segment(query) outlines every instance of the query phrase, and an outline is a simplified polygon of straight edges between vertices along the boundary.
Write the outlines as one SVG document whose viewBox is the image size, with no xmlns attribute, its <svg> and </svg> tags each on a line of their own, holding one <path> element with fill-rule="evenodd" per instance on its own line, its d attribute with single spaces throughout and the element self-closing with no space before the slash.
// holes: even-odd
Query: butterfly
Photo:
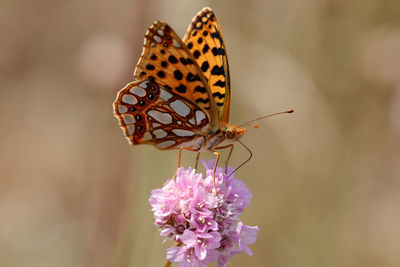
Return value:
<svg viewBox="0 0 400 267">
<path fill-rule="evenodd" d="M 214 12 L 209 8 L 203 8 L 193 19 L 182 41 L 171 27 L 164 22 L 156 21 L 148 30 L 145 35 L 143 52 L 137 64 L 134 74 L 135 81 L 127 84 L 124 88 L 120 90 L 114 103 L 114 114 L 118 119 L 126 137 L 131 144 L 150 144 L 161 150 L 179 149 L 178 166 L 179 168 L 182 149 L 199 152 L 210 151 L 217 156 L 214 171 L 218 165 L 219 153 L 215 150 L 224 149 L 230 149 L 226 165 L 232 153 L 233 147 L 232 141 L 238 140 L 247 129 L 228 124 L 229 114 L 231 89 L 227 54 L 220 27 Z M 220 145 L 225 141 L 230 141 L 229 145 Z M 197 166 L 199 153 L 195 162 Z"/>
</svg>

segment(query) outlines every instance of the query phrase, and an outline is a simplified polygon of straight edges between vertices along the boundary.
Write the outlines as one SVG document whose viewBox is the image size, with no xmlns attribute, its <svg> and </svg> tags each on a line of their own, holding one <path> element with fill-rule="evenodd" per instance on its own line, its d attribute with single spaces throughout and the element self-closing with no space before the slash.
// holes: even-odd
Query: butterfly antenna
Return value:
<svg viewBox="0 0 400 267">
<path fill-rule="evenodd" d="M 252 151 L 243 143 L 239 140 L 237 140 L 249 153 L 249 158 L 245 161 L 242 163 L 230 173 L 227 177 L 228 178 L 232 175 L 239 169 L 248 162 L 249 162 L 252 157 Z"/>
<path fill-rule="evenodd" d="M 274 113 L 264 116 L 258 118 L 247 122 L 241 125 L 240 125 L 236 127 L 241 127 L 246 126 L 256 121 L 270 117 L 282 114 L 291 113 L 295 112 L 294 111 L 293 109 L 289 109 L 284 111 L 283 111 L 275 113 Z M 257 126 L 258 128 L 258 125 Z"/>
</svg>

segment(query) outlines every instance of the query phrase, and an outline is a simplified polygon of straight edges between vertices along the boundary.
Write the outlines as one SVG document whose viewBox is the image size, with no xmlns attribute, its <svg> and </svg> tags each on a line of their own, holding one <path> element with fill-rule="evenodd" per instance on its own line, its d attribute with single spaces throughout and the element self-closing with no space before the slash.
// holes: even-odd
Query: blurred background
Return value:
<svg viewBox="0 0 400 267">
<path fill-rule="evenodd" d="M 238 255 L 231 260 L 230 266 L 381 266 L 400 266 L 400 4 L 398 0 L 285 0 L 248 1 L 230 0 L 208 1 L 166 0 L 118 0 L 18 1 L 4 0 L 0 2 L 0 126 L 0 267 L 162 266 L 169 243 L 164 244 L 155 226 L 148 202 L 151 190 L 162 186 L 166 178 L 174 174 L 177 158 L 177 151 L 161 151 L 149 146 L 129 146 L 112 114 L 112 104 L 118 90 L 133 79 L 132 72 L 141 53 L 144 34 L 154 20 L 166 20 L 182 38 L 192 18 L 203 6 L 213 7 L 221 25 L 229 56 L 232 84 L 231 123 L 238 124 L 268 113 L 294 108 L 295 113 L 261 121 L 259 129 L 250 129 L 242 140 L 253 150 L 254 158 L 236 173 L 236 177 L 244 180 L 253 193 L 252 201 L 242 217 L 243 223 L 261 227 L 256 244 L 252 245 L 254 256 Z M 243 148 L 237 145 L 230 165 L 237 166 L 249 156 Z M 193 165 L 195 154 L 185 151 L 183 166 Z"/>
</svg>

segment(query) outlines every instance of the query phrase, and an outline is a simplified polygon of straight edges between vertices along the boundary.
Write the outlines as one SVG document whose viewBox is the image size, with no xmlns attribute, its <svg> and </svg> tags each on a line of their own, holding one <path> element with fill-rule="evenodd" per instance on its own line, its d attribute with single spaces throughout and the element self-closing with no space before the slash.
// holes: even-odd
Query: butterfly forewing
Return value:
<svg viewBox="0 0 400 267">
<path fill-rule="evenodd" d="M 204 140 L 203 136 L 207 134 L 210 120 L 208 114 L 196 105 L 177 94 L 171 92 L 166 88 L 154 81 L 143 80 L 130 83 L 118 93 L 116 101 L 114 103 L 114 114 L 119 120 L 125 134 L 130 143 L 135 144 L 151 144 L 160 149 L 174 149 L 179 148 L 183 143 L 185 147 L 191 147 L 199 150 Z"/>
<path fill-rule="evenodd" d="M 229 118 L 230 92 L 230 84 L 229 69 L 226 51 L 220 27 L 215 15 L 213 11 L 209 8 L 203 8 L 193 19 L 184 38 L 184 42 L 193 55 L 204 75 L 208 79 L 208 84 L 214 99 L 218 113 L 219 120 L 227 124 Z"/>
<path fill-rule="evenodd" d="M 195 103 L 198 107 L 204 109 L 209 113 L 211 128 L 218 129 L 218 113 L 206 79 L 196 62 L 194 58 L 190 53 L 186 46 L 169 25 L 161 21 L 157 21 L 150 27 L 145 36 L 144 49 L 135 71 L 135 78 L 139 80 L 144 80 L 155 81 L 168 91 Z"/>
</svg>

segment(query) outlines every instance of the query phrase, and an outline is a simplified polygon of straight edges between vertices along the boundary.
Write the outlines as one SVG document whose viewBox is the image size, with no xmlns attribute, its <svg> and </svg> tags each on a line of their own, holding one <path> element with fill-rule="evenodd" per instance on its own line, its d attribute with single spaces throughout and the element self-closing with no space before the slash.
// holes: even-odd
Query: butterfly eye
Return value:
<svg viewBox="0 0 400 267">
<path fill-rule="evenodd" d="M 229 139 L 233 139 L 235 136 L 232 130 L 227 130 L 226 133 L 226 137 Z"/>
</svg>

